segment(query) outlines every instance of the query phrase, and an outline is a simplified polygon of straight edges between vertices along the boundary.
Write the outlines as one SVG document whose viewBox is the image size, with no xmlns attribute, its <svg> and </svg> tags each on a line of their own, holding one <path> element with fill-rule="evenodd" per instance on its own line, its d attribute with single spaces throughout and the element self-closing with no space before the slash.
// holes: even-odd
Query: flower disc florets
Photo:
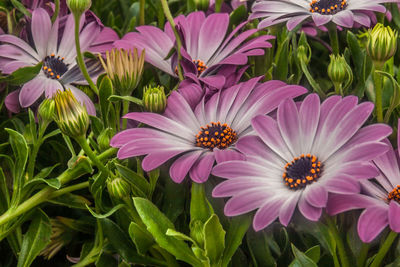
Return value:
<svg viewBox="0 0 400 267">
<path fill-rule="evenodd" d="M 211 125 L 206 125 L 205 127 L 201 127 L 201 131 L 196 135 L 196 146 L 206 148 L 212 149 L 216 147 L 220 149 L 224 149 L 228 147 L 232 144 L 237 140 L 237 136 L 236 132 L 225 123 L 224 124 L 212 122 Z"/>
<path fill-rule="evenodd" d="M 64 57 L 60 57 L 60 56 L 55 57 L 55 54 L 51 54 L 50 56 L 46 56 L 43 62 L 43 70 L 47 78 L 56 79 L 60 79 L 60 78 L 68 69 L 68 65 L 64 63 Z"/>
<path fill-rule="evenodd" d="M 399 203 L 400 205 L 400 185 L 397 185 L 388 195 L 387 200 L 389 201 L 393 200 Z"/>
<path fill-rule="evenodd" d="M 292 162 L 285 164 L 285 171 L 283 177 L 286 186 L 287 186 L 291 189 L 295 190 L 306 187 L 307 185 L 317 181 L 321 174 L 322 165 L 316 156 L 309 154 L 305 155 L 303 154 L 299 157 L 295 157 Z"/>
<path fill-rule="evenodd" d="M 323 15 L 330 15 L 335 14 L 340 11 L 345 9 L 347 5 L 347 1 L 345 0 L 313 0 L 310 4 L 310 12 L 314 13 L 315 12 L 319 13 Z"/>
</svg>

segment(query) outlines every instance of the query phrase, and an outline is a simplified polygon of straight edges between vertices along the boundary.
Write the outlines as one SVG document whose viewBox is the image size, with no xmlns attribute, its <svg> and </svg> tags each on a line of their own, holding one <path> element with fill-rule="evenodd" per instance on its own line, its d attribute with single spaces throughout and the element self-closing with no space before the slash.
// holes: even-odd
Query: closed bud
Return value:
<svg viewBox="0 0 400 267">
<path fill-rule="evenodd" d="M 79 17 L 91 7 L 91 0 L 67 0 L 67 5 L 70 10 L 75 16 L 79 16 Z"/>
<path fill-rule="evenodd" d="M 308 64 L 311 58 L 310 48 L 303 45 L 302 45 L 298 47 L 297 52 L 297 56 L 299 60 L 305 62 L 303 63 Z"/>
<path fill-rule="evenodd" d="M 50 99 L 45 99 L 40 105 L 38 109 L 38 117 L 40 122 L 43 123 L 49 123 L 53 120 L 55 108 L 55 104 L 54 100 Z"/>
<path fill-rule="evenodd" d="M 328 75 L 334 85 L 336 93 L 339 94 L 344 95 L 343 91 L 347 89 L 351 84 L 353 80 L 353 74 L 351 68 L 348 64 L 344 56 L 338 55 L 337 56 L 332 54 L 331 56 L 330 54 L 330 63 L 328 67 Z"/>
<path fill-rule="evenodd" d="M 99 58 L 108 76 L 111 80 L 114 88 L 120 95 L 130 95 L 137 86 L 141 78 L 143 73 L 143 69 L 145 58 L 145 52 L 146 51 L 142 50 L 139 56 L 137 49 L 127 51 L 123 49 L 117 49 L 115 48 L 110 51 L 106 51 L 106 60 L 104 61 L 102 57 Z"/>
<path fill-rule="evenodd" d="M 77 138 L 78 137 L 85 136 L 89 126 L 89 117 L 86 108 L 79 103 L 74 96 L 70 90 L 64 91 L 58 91 L 54 97 L 55 106 L 56 110 L 55 115 L 55 119 L 61 131 L 65 134 L 71 137 Z"/>
<path fill-rule="evenodd" d="M 110 144 L 110 139 L 114 136 L 114 132 L 112 128 L 107 128 L 103 130 L 98 137 L 97 140 L 100 150 L 103 151 L 109 148 L 110 147 L 109 142 Z"/>
<path fill-rule="evenodd" d="M 367 47 L 366 47 L 368 54 L 375 63 L 382 65 L 388 60 L 396 53 L 397 45 L 397 39 L 398 35 L 396 31 L 394 31 L 388 26 L 386 27 L 382 24 L 378 23 L 373 29 L 369 31 L 368 36 Z"/>
<path fill-rule="evenodd" d="M 110 195 L 113 199 L 118 200 L 123 200 L 129 198 L 130 196 L 131 189 L 129 184 L 121 178 L 117 177 L 107 181 L 107 188 Z"/>
<path fill-rule="evenodd" d="M 164 112 L 167 103 L 166 102 L 166 97 L 163 86 L 158 86 L 154 87 L 150 86 L 144 88 L 143 97 L 143 105 L 147 111 L 156 113 L 160 113 Z"/>
</svg>

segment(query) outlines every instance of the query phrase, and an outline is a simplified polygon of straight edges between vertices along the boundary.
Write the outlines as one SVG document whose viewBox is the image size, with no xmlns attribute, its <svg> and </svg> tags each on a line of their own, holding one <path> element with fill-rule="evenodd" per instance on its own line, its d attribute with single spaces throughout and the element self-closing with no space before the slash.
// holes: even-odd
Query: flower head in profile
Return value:
<svg viewBox="0 0 400 267">
<path fill-rule="evenodd" d="M 287 98 L 293 98 L 305 93 L 307 89 L 296 85 L 288 85 L 280 81 L 270 81 L 263 83 L 258 83 L 260 78 L 254 78 L 246 82 L 241 83 L 213 95 L 206 103 L 203 99 L 193 110 L 183 96 L 177 92 L 172 92 L 167 101 L 167 108 L 162 115 L 154 113 L 129 113 L 125 117 L 146 124 L 153 128 L 139 128 L 124 130 L 112 138 L 110 145 L 119 148 L 118 155 L 119 159 L 145 155 L 142 164 L 144 170 L 149 171 L 158 167 L 170 159 L 175 158 L 169 170 L 171 178 L 176 182 L 181 182 L 188 173 L 192 180 L 199 183 L 205 182 L 208 178 L 215 161 L 219 162 L 229 159 L 238 159 L 243 157 L 235 148 L 235 143 L 251 131 L 250 120 L 257 114 L 267 114 L 273 111 L 281 101 Z"/>
<path fill-rule="evenodd" d="M 359 218 L 357 227 L 359 236 L 362 241 L 367 243 L 373 240 L 388 226 L 394 232 L 400 232 L 400 176 L 399 153 L 398 149 L 393 149 L 388 140 L 385 141 L 390 147 L 389 151 L 373 160 L 373 162 L 379 170 L 379 174 L 373 179 L 360 181 L 362 189 L 362 194 L 347 195 L 345 196 L 333 194 L 329 197 L 329 203 L 327 207 L 328 214 L 336 214 L 350 210 L 363 208 L 364 210 Z M 400 138 L 400 133 L 398 130 L 398 141 Z"/>
<path fill-rule="evenodd" d="M 396 0 L 313 0 L 258 0 L 252 7 L 252 12 L 250 19 L 260 18 L 264 19 L 259 23 L 259 28 L 263 28 L 280 23 L 286 22 L 288 30 L 291 30 L 304 21 L 311 17 L 316 26 L 324 25 L 331 21 L 337 25 L 348 28 L 352 28 L 356 23 L 368 27 L 371 25 L 371 20 L 374 20 L 375 16 L 373 12 L 378 12 L 385 13 L 386 10 L 382 3 L 391 2 L 399 2 Z"/>
<path fill-rule="evenodd" d="M 93 103 L 87 95 L 70 83 L 86 82 L 75 61 L 76 53 L 74 37 L 74 19 L 72 14 L 65 17 L 66 21 L 61 27 L 61 20 L 57 19 L 52 25 L 50 17 L 46 11 L 40 7 L 32 11 L 31 32 L 32 46 L 16 36 L 4 34 L 0 36 L 0 48 L 2 52 L 0 56 L 0 70 L 5 74 L 9 74 L 21 67 L 33 66 L 42 61 L 42 68 L 36 77 L 24 84 L 20 90 L 12 92 L 7 96 L 6 104 L 9 109 L 14 112 L 18 112 L 20 106 L 24 108 L 30 106 L 34 103 L 44 94 L 46 98 L 50 98 L 59 90 L 65 86 L 71 90 L 79 102 L 85 105 L 91 115 L 95 115 L 95 109 Z M 82 51 L 102 52 L 105 42 L 116 38 L 115 32 L 107 30 L 102 34 L 102 27 L 97 21 L 93 21 L 87 24 L 82 23 L 82 27 L 80 32 L 81 46 Z M 92 60 L 86 62 L 90 76 L 94 78 L 98 76 L 102 71 L 101 64 L 97 61 Z M 60 28 L 65 28 L 62 32 Z M 93 44 L 94 48 L 90 48 Z"/>
<path fill-rule="evenodd" d="M 248 56 L 264 55 L 264 48 L 272 47 L 268 40 L 275 37 L 268 35 L 260 36 L 246 42 L 249 37 L 257 31 L 256 29 L 249 30 L 239 33 L 246 23 L 239 24 L 232 32 L 227 35 L 229 23 L 229 15 L 225 13 L 220 13 L 212 14 L 206 17 L 204 12 L 193 12 L 186 17 L 182 15 L 175 18 L 176 26 L 182 40 L 182 47 L 181 51 L 183 58 L 181 62 L 184 74 L 187 78 L 197 79 L 214 87 L 220 87 L 224 85 L 225 79 L 223 75 L 219 75 L 219 71 L 225 67 L 231 65 L 245 65 L 248 60 Z M 140 50 L 145 49 L 146 53 L 146 61 L 163 71 L 173 76 L 177 76 L 176 72 L 177 64 L 177 56 L 175 52 L 170 58 L 167 57 L 175 45 L 175 37 L 169 22 L 165 26 L 164 31 L 154 26 L 141 26 L 136 28 L 137 32 L 132 32 L 127 34 L 120 40 L 115 42 L 115 46 L 119 48 L 130 49 L 134 47 Z"/>
<path fill-rule="evenodd" d="M 319 97 L 315 94 L 310 94 L 298 107 L 292 99 L 284 100 L 277 109 L 277 119 L 263 115 L 259 115 L 252 120 L 252 125 L 257 135 L 249 135 L 242 138 L 236 144 L 237 149 L 245 155 L 247 161 L 227 161 L 219 164 L 214 167 L 211 174 L 227 179 L 215 187 L 213 191 L 213 197 L 231 197 L 226 204 L 224 212 L 228 216 L 234 216 L 257 209 L 253 223 L 254 230 L 260 230 L 266 227 L 278 218 L 281 223 L 287 227 L 297 206 L 304 218 L 314 221 L 318 220 L 328 201 L 328 193 L 350 194 L 359 192 L 360 186 L 357 180 L 374 177 L 377 173 L 377 169 L 368 161 L 386 151 L 388 146 L 380 141 L 391 133 L 391 128 L 382 124 L 377 124 L 361 128 L 373 110 L 374 104 L 367 102 L 357 104 L 358 98 L 354 96 L 345 97 L 333 96 L 327 99 L 321 105 Z"/>
</svg>

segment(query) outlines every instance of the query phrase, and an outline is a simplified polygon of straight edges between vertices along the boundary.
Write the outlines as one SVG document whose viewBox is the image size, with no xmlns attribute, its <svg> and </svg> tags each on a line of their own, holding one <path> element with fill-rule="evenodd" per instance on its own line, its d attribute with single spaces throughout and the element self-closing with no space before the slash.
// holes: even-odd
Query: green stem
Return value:
<svg viewBox="0 0 400 267">
<path fill-rule="evenodd" d="M 77 184 L 66 187 L 65 187 L 50 194 L 49 197 L 51 199 L 58 197 L 67 193 L 68 193 L 86 188 L 89 186 L 89 182 L 87 181 L 85 182 L 84 182 Z"/>
<path fill-rule="evenodd" d="M 54 13 L 51 19 L 52 24 L 54 23 L 58 16 L 60 9 L 60 0 L 55 0 L 55 8 Z"/>
<path fill-rule="evenodd" d="M 350 267 L 348 257 L 346 253 L 345 247 L 342 239 L 338 231 L 335 221 L 331 218 L 328 217 L 327 220 L 328 227 L 336 242 L 337 247 L 339 254 L 340 259 L 342 267 Z"/>
<path fill-rule="evenodd" d="M 76 140 L 81 147 L 89 158 L 99 169 L 101 171 L 107 174 L 108 174 L 109 177 L 111 173 L 110 172 L 98 158 L 98 157 L 92 150 L 87 142 L 85 137 L 83 136 L 79 136 L 81 137 L 77 137 Z"/>
<path fill-rule="evenodd" d="M 79 33 L 80 15 L 74 15 L 75 23 L 75 42 L 77 57 L 77 63 L 82 73 L 92 90 L 93 90 L 98 96 L 99 92 L 97 87 L 91 79 L 83 59 L 80 46 Z"/>
<path fill-rule="evenodd" d="M 177 45 L 178 62 L 177 71 L 178 69 L 178 74 L 180 81 L 184 80 L 184 79 L 180 62 L 182 60 L 181 51 L 182 44 L 180 38 L 180 37 L 176 29 L 176 26 L 171 13 L 168 5 L 167 0 L 161 0 L 161 2 L 163 9 L 165 15 L 170 24 L 175 36 Z"/>
<path fill-rule="evenodd" d="M 370 267 L 379 267 L 381 263 L 397 236 L 397 233 L 392 231 L 391 231 L 386 238 L 386 239 L 379 250 L 374 259 Z"/>
<path fill-rule="evenodd" d="M 311 86 L 314 90 L 314 91 L 318 93 L 318 94 L 321 98 L 325 98 L 326 96 L 324 92 L 322 90 L 319 85 L 314 79 L 308 69 L 306 63 L 302 60 L 300 60 L 300 62 L 301 68 L 303 72 Z"/>
<path fill-rule="evenodd" d="M 375 104 L 376 110 L 377 122 L 383 122 L 383 107 L 382 103 L 383 85 L 382 87 L 383 80 L 383 76 L 375 71 L 374 70 L 373 78 L 374 82 L 375 94 Z M 374 62 L 375 70 L 382 71 L 383 69 L 383 65 L 376 62 Z"/>
<path fill-rule="evenodd" d="M 336 24 L 332 23 L 331 22 L 328 26 L 328 32 L 330 39 L 331 43 L 332 51 L 334 55 L 338 55 L 339 53 L 339 43 L 337 31 L 337 27 Z"/>
<path fill-rule="evenodd" d="M 91 251 L 86 255 L 86 257 L 79 261 L 77 264 L 71 266 L 74 267 L 81 267 L 86 266 L 90 264 L 95 262 L 97 260 L 97 256 L 98 256 L 102 248 L 94 246 Z"/>
<path fill-rule="evenodd" d="M 12 209 L 8 210 L 0 216 L 0 226 L 19 216 L 27 212 L 37 206 L 49 200 L 49 196 L 53 194 L 56 190 L 55 188 L 48 186 L 38 192 L 30 198 L 22 203 L 18 206 Z M 77 178 L 84 174 L 88 172 L 81 166 L 79 161 L 74 168 L 67 170 L 58 176 L 57 180 L 58 179 L 61 185 L 68 183 L 68 182 Z M 110 148 L 98 156 L 98 159 L 101 160 L 108 158 L 115 155 L 117 149 L 113 148 Z M 64 193 L 68 193 L 67 189 Z M 56 196 L 60 196 L 59 194 Z"/>
<path fill-rule="evenodd" d="M 357 267 L 364 267 L 367 258 L 370 245 L 366 243 L 362 243 L 362 244 L 358 259 L 357 260 Z"/>
<path fill-rule="evenodd" d="M 122 105 L 123 105 L 123 109 L 122 116 L 125 116 L 129 111 L 129 103 L 130 105 L 129 101 L 123 100 Z M 122 119 L 122 124 L 123 122 L 122 128 L 123 130 L 127 128 L 127 119 Z"/>
<path fill-rule="evenodd" d="M 145 23 L 145 0 L 140 0 L 140 11 L 139 16 L 140 16 L 139 20 L 140 20 L 139 24 L 142 25 L 146 24 Z"/>
</svg>

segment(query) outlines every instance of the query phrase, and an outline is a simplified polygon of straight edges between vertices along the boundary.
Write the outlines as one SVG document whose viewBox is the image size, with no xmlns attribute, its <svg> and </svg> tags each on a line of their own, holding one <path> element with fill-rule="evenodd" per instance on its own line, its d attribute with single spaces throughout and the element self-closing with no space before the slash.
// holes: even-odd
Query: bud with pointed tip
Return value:
<svg viewBox="0 0 400 267">
<path fill-rule="evenodd" d="M 64 91 L 58 91 L 54 97 L 55 106 L 56 110 L 55 115 L 55 119 L 61 131 L 65 134 L 71 137 L 75 138 L 85 136 L 89 126 L 89 117 L 86 108 L 79 103 L 74 96 L 70 90 Z"/>
<path fill-rule="evenodd" d="M 110 195 L 113 199 L 118 200 L 124 200 L 130 197 L 130 194 L 131 190 L 130 186 L 126 181 L 119 177 L 107 181 L 107 188 Z"/>
<path fill-rule="evenodd" d="M 398 36 L 397 32 L 392 30 L 389 26 L 385 27 L 383 24 L 377 23 L 373 29 L 369 31 L 368 36 L 368 41 L 366 47 L 368 54 L 375 63 L 382 65 L 388 60 L 396 53 L 397 45 L 397 40 Z"/>
<path fill-rule="evenodd" d="M 55 108 L 55 104 L 54 100 L 50 99 L 45 99 L 40 105 L 38 109 L 38 118 L 41 123 L 49 124 L 53 119 L 54 117 Z"/>
<path fill-rule="evenodd" d="M 91 0 L 67 0 L 67 5 L 70 10 L 75 16 L 79 16 L 79 17 L 90 8 L 92 3 Z"/>
</svg>

